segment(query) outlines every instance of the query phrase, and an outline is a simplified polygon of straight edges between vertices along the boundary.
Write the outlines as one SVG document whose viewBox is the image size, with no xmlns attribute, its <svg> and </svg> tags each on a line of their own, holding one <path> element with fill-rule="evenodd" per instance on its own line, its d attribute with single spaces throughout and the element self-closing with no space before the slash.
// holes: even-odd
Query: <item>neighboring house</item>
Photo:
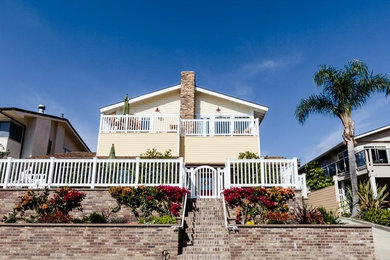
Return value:
<svg viewBox="0 0 390 260">
<path fill-rule="evenodd" d="M 73 151 L 89 152 L 91 151 L 71 124 L 66 118 L 44 114 L 45 107 L 40 104 L 39 112 L 30 111 L 18 108 L 10 107 L 0 107 L 0 152 L 9 151 L 9 156 L 15 158 L 26 158 L 51 154 L 65 153 Z"/>
<path fill-rule="evenodd" d="M 200 87 L 195 85 L 195 73 L 190 71 L 181 72 L 181 84 L 170 87 L 130 99 L 130 115 L 123 115 L 124 101 L 101 108 L 101 117 L 98 142 L 97 156 L 108 156 L 113 143 L 117 157 L 136 157 L 150 149 L 155 148 L 161 152 L 171 149 L 173 157 L 182 157 L 187 165 L 205 164 L 224 165 L 228 158 L 236 159 L 240 152 L 249 151 L 261 155 L 260 147 L 259 126 L 268 110 L 265 106 L 223 94 Z"/>
<path fill-rule="evenodd" d="M 376 185 L 382 186 L 386 184 L 390 189 L 390 125 L 382 127 L 359 135 L 355 137 L 357 144 L 355 148 L 355 152 L 358 180 L 360 181 L 369 179 L 374 192 L 376 192 Z M 318 162 L 327 176 L 332 177 L 335 181 L 335 196 L 338 201 L 344 197 L 345 191 L 345 186 L 350 184 L 349 165 L 347 148 L 344 143 L 340 143 L 312 160 Z M 304 173 L 305 164 L 299 168 L 299 173 Z"/>
</svg>

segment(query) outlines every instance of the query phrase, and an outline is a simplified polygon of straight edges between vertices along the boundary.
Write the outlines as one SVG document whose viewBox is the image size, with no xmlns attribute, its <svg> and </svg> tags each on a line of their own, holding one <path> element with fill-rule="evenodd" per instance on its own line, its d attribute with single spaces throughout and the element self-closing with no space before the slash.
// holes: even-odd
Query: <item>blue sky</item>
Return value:
<svg viewBox="0 0 390 260">
<path fill-rule="evenodd" d="M 294 110 L 300 99 L 316 92 L 312 78 L 319 65 L 326 64 L 341 67 L 350 59 L 364 60 L 374 72 L 390 74 L 390 1 L 126 1 L 32 1 L 4 0 L 0 3 L 0 88 L 2 95 L 0 106 L 15 106 L 35 111 L 39 103 L 46 104 L 47 113 L 58 115 L 64 113 L 92 149 L 96 149 L 99 120 L 99 107 L 119 101 L 127 92 L 131 97 L 179 83 L 181 70 L 196 70 L 197 85 L 269 106 L 270 110 L 261 126 L 261 146 L 264 155 L 297 156 L 304 162 L 312 158 L 341 140 L 341 125 L 338 119 L 312 115 L 302 127 L 294 117 Z M 368 104 L 353 114 L 358 134 L 390 123 L 390 100 L 381 95 L 376 95 L 370 99 Z"/>
</svg>

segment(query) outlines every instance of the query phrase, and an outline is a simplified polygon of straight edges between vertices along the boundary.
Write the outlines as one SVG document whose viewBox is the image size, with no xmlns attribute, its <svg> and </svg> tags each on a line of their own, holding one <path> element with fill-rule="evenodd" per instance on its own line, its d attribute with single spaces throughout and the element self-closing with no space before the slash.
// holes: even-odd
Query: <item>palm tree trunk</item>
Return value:
<svg viewBox="0 0 390 260">
<path fill-rule="evenodd" d="M 358 213 L 359 209 L 358 188 L 357 176 L 356 165 L 356 160 L 354 150 L 354 141 L 352 140 L 347 140 L 348 157 L 349 165 L 349 170 L 351 183 L 352 197 L 353 206 L 352 211 L 352 217 L 356 217 Z"/>
</svg>

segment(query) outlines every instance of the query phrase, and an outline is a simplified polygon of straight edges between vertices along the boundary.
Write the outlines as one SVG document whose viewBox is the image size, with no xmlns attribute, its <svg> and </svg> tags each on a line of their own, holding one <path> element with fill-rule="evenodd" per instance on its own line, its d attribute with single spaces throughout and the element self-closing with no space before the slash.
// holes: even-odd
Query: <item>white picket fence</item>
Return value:
<svg viewBox="0 0 390 260">
<path fill-rule="evenodd" d="M 225 187 L 246 187 L 259 186 L 270 187 L 275 186 L 300 188 L 298 179 L 297 160 L 296 158 L 292 159 L 260 159 L 238 160 L 229 160 L 226 162 L 225 171 L 227 171 L 225 181 Z"/>
<path fill-rule="evenodd" d="M 184 164 L 182 158 L 176 159 L 142 159 L 138 158 L 134 159 L 100 159 L 96 158 L 90 159 L 17 159 L 9 158 L 0 160 L 0 185 L 5 188 L 12 187 L 59 187 L 63 186 L 84 187 L 91 187 L 132 186 L 150 186 L 167 185 L 183 187 L 186 174 Z"/>
</svg>

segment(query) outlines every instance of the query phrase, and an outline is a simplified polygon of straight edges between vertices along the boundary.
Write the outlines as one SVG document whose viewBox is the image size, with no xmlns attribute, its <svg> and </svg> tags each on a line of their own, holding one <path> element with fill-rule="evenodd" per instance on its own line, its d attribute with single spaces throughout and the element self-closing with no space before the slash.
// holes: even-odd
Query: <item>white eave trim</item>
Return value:
<svg viewBox="0 0 390 260">
<path fill-rule="evenodd" d="M 390 125 L 386 126 L 385 126 L 381 128 L 379 128 L 375 130 L 359 135 L 355 137 L 355 139 L 359 139 L 373 134 L 380 132 L 384 130 L 386 130 L 390 128 Z"/>
</svg>

